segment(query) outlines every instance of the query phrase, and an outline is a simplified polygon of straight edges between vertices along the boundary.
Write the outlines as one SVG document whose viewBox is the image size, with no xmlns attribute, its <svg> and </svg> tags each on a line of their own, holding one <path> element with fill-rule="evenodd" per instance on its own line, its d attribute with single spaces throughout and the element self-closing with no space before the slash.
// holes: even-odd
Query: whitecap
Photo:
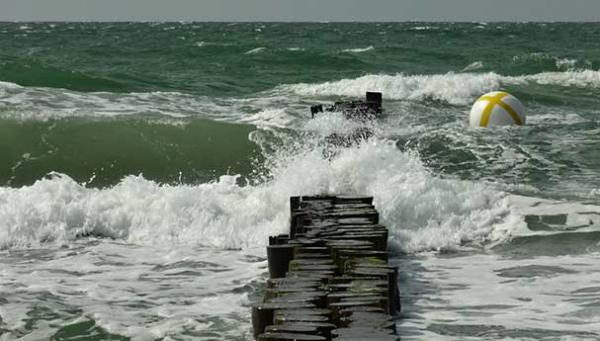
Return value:
<svg viewBox="0 0 600 341">
<path fill-rule="evenodd" d="M 460 71 L 463 72 L 468 72 L 478 70 L 483 68 L 484 66 L 483 62 L 481 61 L 477 61 L 468 65 Z"/>
<path fill-rule="evenodd" d="M 420 31 L 437 30 L 438 28 L 439 27 L 431 26 L 414 26 L 416 27 L 412 27 L 411 30 Z"/>
<path fill-rule="evenodd" d="M 592 70 L 580 70 L 581 71 L 545 72 L 536 74 L 517 76 L 504 76 L 493 72 L 483 73 L 454 73 L 426 75 L 408 75 L 404 74 L 386 75 L 367 75 L 353 79 L 345 79 L 314 84 L 300 83 L 280 86 L 279 90 L 305 96 L 333 96 L 362 97 L 366 91 L 378 91 L 383 93 L 385 98 L 395 100 L 412 100 L 416 101 L 427 100 L 443 101 L 455 105 L 467 105 L 483 93 L 500 89 L 504 86 L 513 85 L 523 85 L 530 83 L 567 87 L 589 87 L 596 88 L 600 87 L 600 72 Z"/>
<path fill-rule="evenodd" d="M 283 86 L 282 89 L 297 94 L 308 96 L 333 96 L 331 95 L 354 97 L 362 97 L 366 91 L 378 91 L 383 93 L 386 99 L 401 100 L 433 100 L 444 101 L 457 105 L 463 105 L 471 102 L 474 97 L 486 92 L 499 88 L 503 77 L 493 73 L 478 74 L 464 73 L 449 73 L 440 75 L 406 75 L 402 74 L 390 75 L 368 75 L 353 79 L 347 79 L 317 84 L 298 84 Z"/>
<path fill-rule="evenodd" d="M 244 54 L 248 55 L 251 54 L 256 54 L 261 53 L 267 48 L 265 47 L 258 47 L 245 52 Z"/>
<path fill-rule="evenodd" d="M 558 70 L 574 70 L 578 62 L 576 59 L 560 58 L 556 58 L 556 66 Z"/>
<path fill-rule="evenodd" d="M 367 46 L 369 47 L 362 48 L 358 48 L 346 49 L 342 50 L 342 52 L 347 53 L 361 53 L 371 51 L 375 49 L 373 46 Z"/>
</svg>

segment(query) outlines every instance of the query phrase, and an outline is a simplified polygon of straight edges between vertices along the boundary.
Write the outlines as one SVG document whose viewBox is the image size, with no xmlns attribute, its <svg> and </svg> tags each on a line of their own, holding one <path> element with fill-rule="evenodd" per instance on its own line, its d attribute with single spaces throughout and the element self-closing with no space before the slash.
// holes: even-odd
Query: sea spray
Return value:
<svg viewBox="0 0 600 341">
<path fill-rule="evenodd" d="M 101 189 L 86 188 L 65 175 L 55 174 L 24 188 L 1 188 L 2 204 L 0 208 L 2 248 L 62 243 L 89 236 L 117 238 L 133 243 L 187 243 L 217 248 L 246 248 L 264 244 L 269 234 L 283 233 L 287 224 L 287 197 L 298 194 L 359 193 L 374 196 L 381 211 L 384 223 L 389 226 L 394 244 L 402 251 L 414 251 L 442 248 L 454 248 L 467 241 L 483 241 L 493 229 L 493 222 L 508 211 L 503 199 L 504 194 L 482 185 L 456 180 L 438 178 L 430 173 L 414 153 L 400 152 L 391 141 L 372 139 L 324 155 L 318 144 L 303 145 L 284 156 L 280 153 L 268 161 L 270 177 L 266 182 L 242 187 L 236 181 L 237 176 L 222 176 L 218 181 L 196 185 L 162 185 L 139 176 L 129 176 L 113 187 Z"/>
</svg>

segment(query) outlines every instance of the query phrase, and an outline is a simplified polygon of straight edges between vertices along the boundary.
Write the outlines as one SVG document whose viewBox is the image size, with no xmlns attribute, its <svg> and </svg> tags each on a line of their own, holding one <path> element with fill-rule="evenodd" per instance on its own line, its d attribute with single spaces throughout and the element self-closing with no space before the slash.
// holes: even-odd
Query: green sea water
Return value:
<svg viewBox="0 0 600 341">
<path fill-rule="evenodd" d="M 0 159 L 5 166 L 0 172 L 0 183 L 31 184 L 46 172 L 60 170 L 83 182 L 109 165 L 111 160 L 91 160 L 85 170 L 80 172 L 81 156 L 72 157 L 78 149 L 65 150 L 60 167 L 34 148 L 13 143 L 14 133 L 42 146 L 43 130 L 59 126 L 53 137 L 72 141 L 74 146 L 88 145 L 83 136 L 94 138 L 93 134 L 73 134 L 61 125 L 91 124 L 116 125 L 125 120 L 124 127 L 114 129 L 115 139 L 132 149 L 143 138 L 121 138 L 119 134 L 144 136 L 148 120 L 173 135 L 185 129 L 197 135 L 191 128 L 159 121 L 187 122 L 204 119 L 241 123 L 244 118 L 268 109 L 285 109 L 291 118 L 301 120 L 307 116 L 306 107 L 316 101 L 350 97 L 367 89 L 382 90 L 387 101 L 389 124 L 397 126 L 401 142 L 417 145 L 424 158 L 437 169 L 466 177 L 503 178 L 507 181 L 543 185 L 550 176 L 552 187 L 581 176 L 598 188 L 594 175 L 598 169 L 597 110 L 599 52 L 597 24 L 226 24 L 162 23 L 151 24 L 32 23 L 0 25 L 0 81 L 21 86 L 18 90 L 4 84 L 2 91 L 2 129 L 14 132 L 2 134 Z M 480 168 L 479 148 L 488 148 L 498 138 L 475 132 L 459 137 L 457 154 L 443 147 L 453 133 L 450 123 L 462 120 L 472 101 L 481 93 L 496 88 L 508 90 L 524 102 L 535 120 L 539 118 L 543 123 L 517 135 L 518 142 L 505 141 L 523 161 L 515 168 L 498 160 L 490 164 L 489 156 L 496 158 L 506 150 L 486 154 Z M 97 177 L 96 185 L 114 184 L 124 176 L 145 171 L 151 179 L 167 183 L 179 169 L 190 181 L 203 180 L 216 168 L 222 174 L 224 167 L 208 163 L 204 169 L 196 165 L 164 167 L 164 157 L 154 155 L 148 146 L 142 163 L 127 165 L 117 158 L 114 165 L 122 170 Z M 586 139 L 574 150 L 555 145 L 555 134 Z M 315 84 L 343 80 L 359 79 L 355 82 L 334 84 L 330 89 L 291 88 L 285 86 L 302 83 Z M 246 163 L 238 172 L 248 173 L 249 146 L 221 164 Z M 25 153 L 36 159 L 35 171 L 13 169 Z M 157 139 L 156 144 L 167 143 L 185 150 L 196 147 L 191 139 L 168 142 Z M 29 128 L 31 121 L 47 121 L 46 127 Z M 248 135 L 232 126 L 231 135 Z M 467 139 L 478 146 L 475 150 L 466 147 Z M 113 148 L 100 137 L 100 147 Z M 13 124 L 24 126 L 18 134 Z M 375 75 L 393 75 L 389 80 Z M 285 128 L 296 129 L 297 125 L 291 124 Z"/>
<path fill-rule="evenodd" d="M 0 340 L 241 340 L 250 338 L 248 306 L 259 297 L 265 271 L 264 248 L 268 235 L 286 232 L 290 194 L 353 193 L 372 195 L 390 234 L 390 245 L 401 272 L 400 284 L 404 310 L 397 324 L 403 340 L 471 340 L 494 339 L 537 340 L 592 340 L 600 338 L 600 72 L 600 24 L 483 23 L 332 23 L 310 24 L 258 23 L 0 23 L 0 336 Z M 469 129 L 467 116 L 473 102 L 485 92 L 506 90 L 520 99 L 527 111 L 527 125 L 521 128 Z M 366 91 L 382 91 L 384 115 L 371 122 L 354 122 L 337 113 L 310 119 L 310 105 L 363 97 Z M 373 137 L 342 145 L 332 143 L 331 134 L 349 134 L 359 128 L 373 131 Z"/>
</svg>

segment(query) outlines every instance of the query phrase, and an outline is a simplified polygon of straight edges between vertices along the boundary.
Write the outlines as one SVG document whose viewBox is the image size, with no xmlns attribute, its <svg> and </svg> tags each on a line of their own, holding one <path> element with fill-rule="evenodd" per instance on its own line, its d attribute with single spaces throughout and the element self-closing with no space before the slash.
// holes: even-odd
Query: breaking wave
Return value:
<svg viewBox="0 0 600 341">
<path fill-rule="evenodd" d="M 367 46 L 369 47 L 362 48 L 358 48 L 346 49 L 342 50 L 342 52 L 347 53 L 361 53 L 371 51 L 375 49 L 373 46 Z"/>
<path fill-rule="evenodd" d="M 302 96 L 337 96 L 362 97 L 366 91 L 378 91 L 383 92 L 386 98 L 394 100 L 412 100 L 417 101 L 428 100 L 443 101 L 455 105 L 467 105 L 475 98 L 486 92 L 512 85 L 525 85 L 529 83 L 544 85 L 582 87 L 589 87 L 596 88 L 600 87 L 600 71 L 584 70 L 581 71 L 545 72 L 537 74 L 517 76 L 504 76 L 493 72 L 485 73 L 454 73 L 427 75 L 407 75 L 403 74 L 389 75 L 367 75 L 353 79 L 345 79 L 317 84 L 310 84 L 304 83 L 282 86 L 282 89 Z"/>
<path fill-rule="evenodd" d="M 267 49 L 265 48 L 267 47 L 260 47 L 256 48 L 249 50 L 243 54 L 249 55 L 250 54 L 257 54 L 262 52 Z"/>
<path fill-rule="evenodd" d="M 431 174 L 416 155 L 398 150 L 393 142 L 373 139 L 349 148 L 341 148 L 325 157 L 322 148 L 307 145 L 300 150 L 277 154 L 268 161 L 269 173 L 265 181 L 254 184 L 240 185 L 239 176 L 222 175 L 218 181 L 194 185 L 165 185 L 136 176 L 127 176 L 116 186 L 100 189 L 88 188 L 65 175 L 55 173 L 28 186 L 17 188 L 0 187 L 0 248 L 61 243 L 88 236 L 115 238 L 141 244 L 188 243 L 217 248 L 248 248 L 264 245 L 268 235 L 286 232 L 289 217 L 288 197 L 296 194 L 349 193 L 373 195 L 383 220 L 391 231 L 391 242 L 399 252 L 458 247 L 465 241 L 485 240 L 494 228 L 494 220 L 508 212 L 504 193 L 480 184 L 465 181 L 439 178 Z"/>
<path fill-rule="evenodd" d="M 65 89 L 34 87 L 25 87 L 9 82 L 0 82 L 0 112 L 2 116 L 12 118 L 42 120 L 83 116 L 102 117 L 137 115 L 160 115 L 175 118 L 197 117 L 244 122 L 252 121 L 248 116 L 255 116 L 260 110 L 282 110 L 286 108 L 302 106 L 302 110 L 306 111 L 305 97 L 341 96 L 348 97 L 362 97 L 366 91 L 381 91 L 387 100 L 428 101 L 439 101 L 459 106 L 468 105 L 483 93 L 508 87 L 535 84 L 543 86 L 590 88 L 600 88 L 600 71 L 583 70 L 581 71 L 547 72 L 529 75 L 515 76 L 505 76 L 494 73 L 454 73 L 427 75 L 367 75 L 352 79 L 345 79 L 312 84 L 308 83 L 286 84 L 257 94 L 253 97 L 241 98 L 217 98 L 177 92 L 141 92 L 121 93 L 99 92 L 79 92 Z"/>
</svg>

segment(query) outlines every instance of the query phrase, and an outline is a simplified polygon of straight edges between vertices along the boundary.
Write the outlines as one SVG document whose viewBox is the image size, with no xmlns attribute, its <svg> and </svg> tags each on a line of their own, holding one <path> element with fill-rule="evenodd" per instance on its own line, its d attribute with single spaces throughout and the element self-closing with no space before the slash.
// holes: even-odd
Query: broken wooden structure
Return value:
<svg viewBox="0 0 600 341">
<path fill-rule="evenodd" d="M 374 341 L 397 340 L 394 317 L 400 310 L 397 269 L 389 265 L 387 248 L 388 230 L 379 223 L 379 215 L 373 205 L 373 197 L 345 196 L 307 196 L 290 198 L 291 221 L 289 234 L 270 237 L 267 249 L 269 275 L 264 300 L 252 308 L 252 320 L 255 338 L 260 341 L 287 340 L 307 341 L 312 340 L 332 340 L 347 341 L 370 340 Z"/>
</svg>

